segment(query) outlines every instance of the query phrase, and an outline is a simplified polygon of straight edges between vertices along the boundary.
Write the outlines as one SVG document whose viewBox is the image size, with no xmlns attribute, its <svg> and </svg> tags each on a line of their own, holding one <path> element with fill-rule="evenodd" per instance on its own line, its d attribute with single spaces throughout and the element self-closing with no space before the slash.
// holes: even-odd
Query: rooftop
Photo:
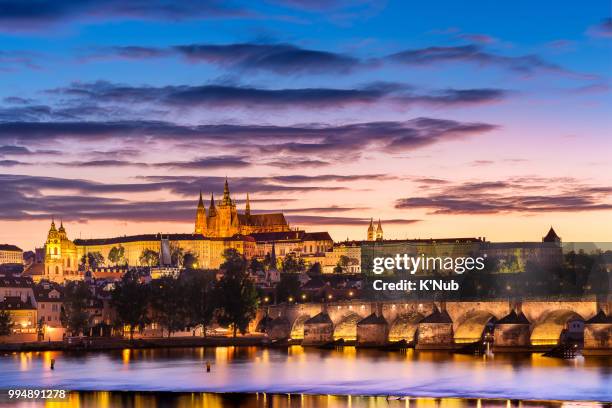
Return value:
<svg viewBox="0 0 612 408">
<path fill-rule="evenodd" d="M 0 251 L 15 251 L 22 252 L 22 249 L 14 245 L 10 244 L 0 244 Z"/>
</svg>

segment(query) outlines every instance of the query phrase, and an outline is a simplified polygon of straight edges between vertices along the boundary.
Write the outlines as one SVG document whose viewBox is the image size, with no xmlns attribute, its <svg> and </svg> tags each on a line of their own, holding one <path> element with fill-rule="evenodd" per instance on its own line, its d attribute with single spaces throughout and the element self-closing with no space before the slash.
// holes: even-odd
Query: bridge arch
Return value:
<svg viewBox="0 0 612 408">
<path fill-rule="evenodd" d="M 488 324 L 493 323 L 497 320 L 493 314 L 487 311 L 472 311 L 462 318 L 460 323 L 459 323 L 454 331 L 454 341 L 457 343 L 472 343 L 480 340 Z"/>
<path fill-rule="evenodd" d="M 302 340 L 304 337 L 304 323 L 312 316 L 305 314 L 297 317 L 293 324 L 291 329 L 290 338 L 293 339 Z"/>
<path fill-rule="evenodd" d="M 399 315 L 392 323 L 389 330 L 389 341 L 399 341 L 404 340 L 408 342 L 412 342 L 416 340 L 416 332 L 418 328 L 418 323 L 422 320 L 424 316 L 417 312 L 409 312 L 411 313 Z"/>
<path fill-rule="evenodd" d="M 555 310 L 544 313 L 541 317 L 535 324 L 530 337 L 532 345 L 554 345 L 558 344 L 565 328 L 568 322 L 572 319 L 584 320 L 579 314 L 571 310 L 565 309 Z"/>
<path fill-rule="evenodd" d="M 340 319 L 334 328 L 334 340 L 343 339 L 349 341 L 356 340 L 357 334 L 357 322 L 363 318 L 355 312 L 349 312 Z"/>
</svg>

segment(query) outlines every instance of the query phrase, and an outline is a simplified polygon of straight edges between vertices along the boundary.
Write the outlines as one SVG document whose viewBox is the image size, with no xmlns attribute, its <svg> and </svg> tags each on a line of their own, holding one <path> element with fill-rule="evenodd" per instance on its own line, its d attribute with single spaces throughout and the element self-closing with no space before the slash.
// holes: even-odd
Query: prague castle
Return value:
<svg viewBox="0 0 612 408">
<path fill-rule="evenodd" d="M 162 253 L 162 247 L 185 254 L 191 253 L 197 261 L 197 267 L 204 269 L 217 269 L 223 262 L 223 254 L 226 249 L 234 248 L 248 259 L 255 257 L 263 257 L 271 251 L 274 241 L 279 258 L 291 252 L 304 256 L 320 254 L 332 248 L 333 241 L 327 232 L 306 233 L 300 230 L 292 230 L 282 213 L 251 214 L 249 198 L 247 194 L 244 213 L 238 213 L 234 199 L 230 195 L 229 185 L 226 179 L 222 199 L 216 203 L 211 194 L 209 209 L 205 208 L 201 192 L 196 212 L 194 233 L 190 234 L 147 234 L 95 239 L 76 239 L 71 242 L 62 222 L 58 230 L 52 220 L 45 245 L 45 253 L 44 268 L 41 275 L 35 278 L 59 282 L 84 278 L 84 268 L 81 264 L 85 254 L 98 252 L 103 258 L 103 266 L 125 265 L 132 266 L 143 266 L 147 263 L 142 258 L 144 251 L 152 251 L 158 254 Z M 110 261 L 109 256 L 113 248 L 122 249 L 122 259 L 116 262 Z"/>
<path fill-rule="evenodd" d="M 245 212 L 239 215 L 235 203 L 231 198 L 227 178 L 224 187 L 223 199 L 216 204 L 212 193 L 208 213 L 204 205 L 201 192 L 196 214 L 195 227 L 194 233 L 209 237 L 231 237 L 237 234 L 247 235 L 255 233 L 276 232 L 282 232 L 291 231 L 282 213 L 256 214 L 251 214 L 249 197 L 247 193 L 246 199 Z"/>
<path fill-rule="evenodd" d="M 280 261 L 288 254 L 292 253 L 304 260 L 306 264 L 320 263 L 324 272 L 334 272 L 341 265 L 344 271 L 354 273 L 365 272 L 373 257 L 383 254 L 408 253 L 458 257 L 476 254 L 483 254 L 500 260 L 500 272 L 510 272 L 524 269 L 528 261 L 537 261 L 541 264 L 557 264 L 562 257 L 561 241 L 552 228 L 541 242 L 520 242 L 492 243 L 480 238 L 415 239 L 394 240 L 384 239 L 381 221 L 376 224 L 371 218 L 367 231 L 367 238 L 363 241 L 348 241 L 335 244 L 327 232 L 308 232 L 291 228 L 282 213 L 252 214 L 248 194 L 243 214 L 238 212 L 235 201 L 231 197 L 229 187 L 226 179 L 222 199 L 216 202 L 212 196 L 207 210 L 201 192 L 197 206 L 193 233 L 163 234 L 147 234 L 95 239 L 77 239 L 71 242 L 62 221 L 58 229 L 52 220 L 45 244 L 45 256 L 42 274 L 33 278 L 60 282 L 83 279 L 90 266 L 82 264 L 86 254 L 99 253 L 103 259 L 97 267 L 136 266 L 148 266 L 153 265 L 144 255 L 153 252 L 159 257 L 153 263 L 162 267 L 178 265 L 176 254 L 191 254 L 195 261 L 193 266 L 204 269 L 218 269 L 224 260 L 223 253 L 232 247 L 247 258 L 262 258 L 274 252 Z M 122 254 L 120 259 L 110 254 Z"/>
</svg>

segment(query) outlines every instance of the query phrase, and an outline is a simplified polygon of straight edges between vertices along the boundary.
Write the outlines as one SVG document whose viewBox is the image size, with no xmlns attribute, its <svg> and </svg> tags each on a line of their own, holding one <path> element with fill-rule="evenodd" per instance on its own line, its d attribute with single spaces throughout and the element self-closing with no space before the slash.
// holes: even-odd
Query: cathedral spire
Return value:
<svg viewBox="0 0 612 408">
<path fill-rule="evenodd" d="M 376 240 L 382 240 L 383 238 L 383 230 L 381 225 L 381 221 L 379 217 L 378 224 L 376 231 Z"/>
<path fill-rule="evenodd" d="M 374 230 L 373 219 L 372 217 L 367 231 L 367 240 L 369 241 L 373 241 L 374 239 Z"/>
<path fill-rule="evenodd" d="M 250 216 L 250 204 L 249 195 L 247 192 L 246 199 L 245 214 L 247 217 Z"/>
<path fill-rule="evenodd" d="M 209 216 L 211 217 L 215 215 L 216 215 L 216 211 L 214 199 L 214 193 L 211 193 L 211 197 L 209 211 Z"/>
<path fill-rule="evenodd" d="M 202 191 L 200 190 L 198 206 L 197 206 L 195 222 L 195 228 L 194 233 L 197 234 L 205 235 L 206 231 L 206 211 L 205 207 L 203 203 Z"/>
<path fill-rule="evenodd" d="M 223 199 L 222 201 L 223 205 L 231 205 L 231 201 L 230 194 L 227 177 L 226 176 L 224 187 Z"/>
<path fill-rule="evenodd" d="M 50 229 L 54 231 L 56 230 L 55 222 L 54 221 L 54 217 L 52 217 L 51 227 Z"/>
</svg>

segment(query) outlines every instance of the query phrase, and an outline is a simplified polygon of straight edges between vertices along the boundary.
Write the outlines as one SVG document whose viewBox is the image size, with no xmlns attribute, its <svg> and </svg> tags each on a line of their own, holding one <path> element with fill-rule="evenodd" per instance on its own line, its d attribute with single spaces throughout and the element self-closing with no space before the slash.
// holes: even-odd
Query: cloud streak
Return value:
<svg viewBox="0 0 612 408">
<path fill-rule="evenodd" d="M 429 210 L 431 214 L 474 215 L 520 213 L 528 214 L 558 212 L 574 212 L 608 210 L 612 210 L 612 203 L 609 199 L 612 195 L 612 186 L 595 186 L 585 185 L 573 179 L 516 178 L 509 181 L 467 182 L 459 184 L 446 185 L 426 195 L 399 199 L 395 203 L 395 209 L 408 209 L 421 208 Z"/>
</svg>

